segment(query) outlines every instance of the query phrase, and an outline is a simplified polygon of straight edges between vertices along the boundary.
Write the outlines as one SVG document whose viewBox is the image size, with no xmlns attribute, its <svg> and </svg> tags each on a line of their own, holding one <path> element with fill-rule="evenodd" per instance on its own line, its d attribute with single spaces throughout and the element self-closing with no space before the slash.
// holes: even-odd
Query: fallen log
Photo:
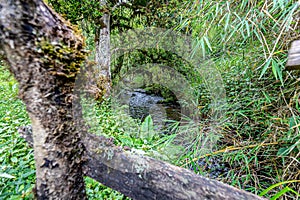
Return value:
<svg viewBox="0 0 300 200">
<path fill-rule="evenodd" d="M 83 142 L 86 148 L 86 156 L 87 160 L 83 166 L 85 175 L 90 177 L 109 187 L 118 191 L 131 198 L 141 200 L 162 199 L 160 200 L 169 199 L 175 200 L 192 199 L 206 199 L 223 200 L 227 199 L 234 200 L 254 200 L 265 199 L 251 193 L 241 190 L 218 181 L 209 179 L 196 174 L 189 170 L 174 166 L 168 163 L 145 156 L 132 153 L 128 151 L 124 151 L 119 147 L 114 146 L 110 140 L 101 136 L 97 136 L 92 134 L 86 134 Z M 19 129 L 20 135 L 32 146 L 32 140 L 30 127 L 23 127 Z"/>
</svg>

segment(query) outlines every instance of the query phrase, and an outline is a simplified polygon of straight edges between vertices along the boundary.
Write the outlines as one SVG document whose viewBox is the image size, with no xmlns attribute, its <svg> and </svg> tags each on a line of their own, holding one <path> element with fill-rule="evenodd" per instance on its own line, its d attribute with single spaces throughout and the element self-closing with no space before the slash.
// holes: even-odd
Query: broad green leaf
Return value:
<svg viewBox="0 0 300 200">
<path fill-rule="evenodd" d="M 272 71 L 277 81 L 278 79 L 278 74 L 277 76 L 278 72 L 277 71 L 278 65 L 276 61 L 272 59 Z"/>
<path fill-rule="evenodd" d="M 145 119 L 143 123 L 141 124 L 140 135 L 142 139 L 152 139 L 152 138 L 154 135 L 154 128 L 153 121 L 151 115 L 148 115 Z"/>
<path fill-rule="evenodd" d="M 288 150 L 288 148 L 283 147 L 279 149 L 277 153 L 277 156 L 287 156 L 286 153 Z"/>
</svg>

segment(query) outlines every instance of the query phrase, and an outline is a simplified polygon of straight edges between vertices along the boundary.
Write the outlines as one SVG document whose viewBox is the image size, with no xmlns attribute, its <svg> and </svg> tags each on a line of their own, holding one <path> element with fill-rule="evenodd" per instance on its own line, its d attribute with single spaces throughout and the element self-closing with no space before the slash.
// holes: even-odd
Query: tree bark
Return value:
<svg viewBox="0 0 300 200">
<path fill-rule="evenodd" d="M 83 156 L 85 149 L 82 143 L 80 135 L 80 130 L 76 130 L 75 121 L 72 113 L 73 89 L 76 75 L 80 68 L 81 63 L 85 60 L 85 55 L 83 39 L 81 36 L 74 33 L 73 28 L 40 0 L 16 0 L 12 1 L 4 0 L 0 0 L 0 48 L 4 54 L 4 58 L 8 63 L 12 72 L 19 83 L 19 95 L 26 105 L 32 124 L 33 131 L 34 149 L 36 169 L 36 199 L 86 199 L 85 192 L 85 187 L 82 170 Z"/>
<path fill-rule="evenodd" d="M 104 97 L 108 97 L 110 95 L 111 91 L 111 66 L 110 61 L 111 63 L 110 42 L 110 14 L 108 10 L 103 12 L 104 13 L 100 20 L 97 24 L 98 27 L 96 28 L 95 41 L 96 52 L 95 59 L 97 67 L 96 70 L 97 75 L 97 79 L 96 81 L 99 88 L 103 90 L 103 93 Z M 102 6 L 106 7 L 106 0 L 100 0 Z"/>
</svg>

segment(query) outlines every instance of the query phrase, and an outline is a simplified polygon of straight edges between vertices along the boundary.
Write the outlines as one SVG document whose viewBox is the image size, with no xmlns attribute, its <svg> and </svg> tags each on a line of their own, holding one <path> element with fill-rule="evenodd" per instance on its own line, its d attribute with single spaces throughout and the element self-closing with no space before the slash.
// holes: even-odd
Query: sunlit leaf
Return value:
<svg viewBox="0 0 300 200">
<path fill-rule="evenodd" d="M 16 177 L 6 173 L 0 173 L 0 177 L 3 178 L 8 178 L 9 179 L 16 178 Z"/>
</svg>

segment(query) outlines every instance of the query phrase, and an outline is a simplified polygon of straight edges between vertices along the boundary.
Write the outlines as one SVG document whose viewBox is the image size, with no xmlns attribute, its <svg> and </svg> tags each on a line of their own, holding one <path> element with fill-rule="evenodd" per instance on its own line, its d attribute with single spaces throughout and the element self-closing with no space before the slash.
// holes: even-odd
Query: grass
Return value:
<svg viewBox="0 0 300 200">
<path fill-rule="evenodd" d="M 195 166 L 200 159 L 214 159 L 221 158 L 230 169 L 228 173 L 218 179 L 254 193 L 264 195 L 272 199 L 299 199 L 300 180 L 298 167 L 300 163 L 299 130 L 299 72 L 288 72 L 284 71 L 288 46 L 289 42 L 299 38 L 299 1 L 248 1 L 199 1 L 191 3 L 183 12 L 180 24 L 176 29 L 191 34 L 195 41 L 194 45 L 195 51 L 200 49 L 205 57 L 213 60 L 222 75 L 227 97 L 226 120 L 220 125 L 222 137 L 217 149 L 212 152 L 196 157 L 192 156 L 181 163 L 185 166 Z M 209 96 L 204 93 L 198 96 L 208 98 L 199 98 L 199 101 L 209 102 Z M 210 109 L 201 109 L 209 115 Z"/>
</svg>

